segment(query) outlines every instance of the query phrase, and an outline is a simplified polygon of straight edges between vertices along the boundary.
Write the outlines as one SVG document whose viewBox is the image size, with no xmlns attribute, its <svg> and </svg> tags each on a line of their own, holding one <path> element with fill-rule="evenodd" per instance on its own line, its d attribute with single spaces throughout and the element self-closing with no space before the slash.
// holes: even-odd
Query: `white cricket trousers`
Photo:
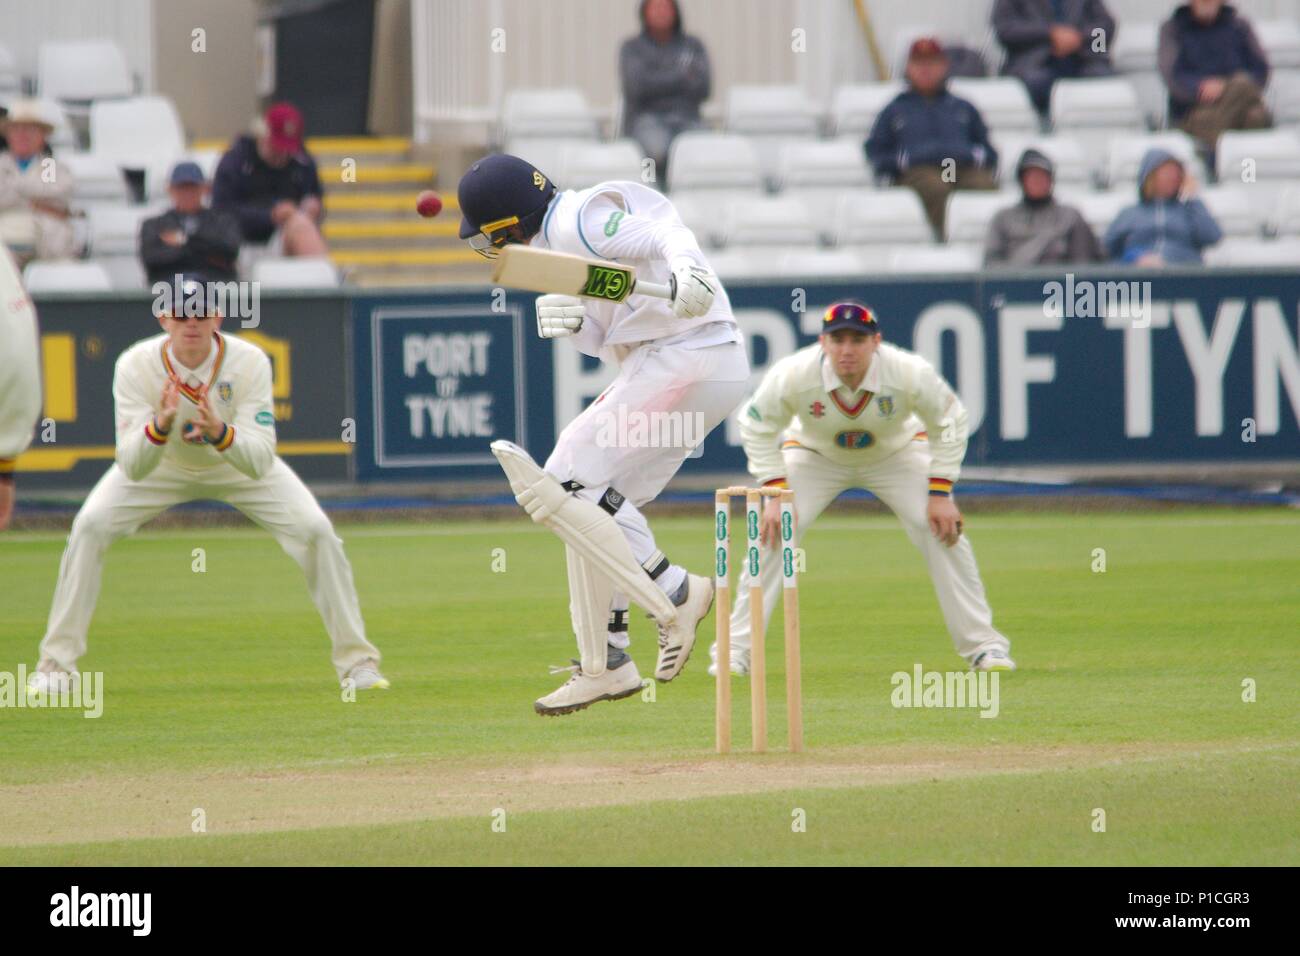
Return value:
<svg viewBox="0 0 1300 956">
<path fill-rule="evenodd" d="M 74 520 L 62 560 L 46 633 L 40 644 L 41 655 L 72 671 L 86 650 L 88 630 L 100 588 L 104 556 L 109 546 L 169 507 L 191 500 L 212 499 L 229 503 L 274 535 L 284 551 L 302 567 L 312 599 L 322 618 L 333 646 L 332 661 L 341 680 L 354 665 L 369 657 L 379 662 L 380 652 L 367 640 L 349 563 L 331 523 L 307 487 L 283 461 L 277 458 L 269 473 L 258 481 L 225 466 L 212 476 L 177 469 L 164 462 L 141 481 L 131 481 L 115 463 L 97 483 Z"/>
<path fill-rule="evenodd" d="M 582 485 L 579 497 L 598 502 L 611 487 L 626 499 L 613 515 L 638 561 L 649 571 L 663 560 L 647 522 L 639 507 L 656 498 L 703 438 L 730 415 L 748 393 L 750 370 L 743 342 L 690 348 L 689 341 L 672 345 L 645 344 L 628 355 L 619 374 L 603 393 L 562 431 L 544 469 L 561 482 L 572 481 Z M 669 565 L 653 579 L 670 596 L 681 584 L 686 572 L 681 566 Z M 617 592 L 611 604 L 611 616 L 628 609 L 627 597 Z M 627 633 L 621 628 L 611 630 L 610 641 L 616 647 L 628 646 Z"/>
<path fill-rule="evenodd" d="M 864 488 L 877 497 L 898 516 L 910 540 L 923 554 L 949 634 L 957 653 L 969 663 L 983 652 L 994 648 L 1009 651 L 1010 641 L 995 629 L 969 537 L 963 533 L 951 548 L 936 539 L 929 529 L 927 516 L 930 457 L 928 441 L 918 440 L 874 465 L 855 467 L 836 464 L 805 448 L 791 447 L 784 450 L 788 484 L 794 493 L 796 512 L 796 541 L 800 539 L 826 507 L 847 489 Z M 748 570 L 743 572 L 736 591 L 731 623 L 732 647 L 747 652 L 751 644 Z M 782 588 L 780 563 L 775 551 L 764 551 L 761 569 L 765 623 L 770 620 Z"/>
</svg>

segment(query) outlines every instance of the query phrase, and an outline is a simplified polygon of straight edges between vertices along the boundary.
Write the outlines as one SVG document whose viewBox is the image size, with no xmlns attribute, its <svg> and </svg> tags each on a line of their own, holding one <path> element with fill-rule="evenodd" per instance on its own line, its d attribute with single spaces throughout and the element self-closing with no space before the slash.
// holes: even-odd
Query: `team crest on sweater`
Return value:
<svg viewBox="0 0 1300 956">
<path fill-rule="evenodd" d="M 233 394 L 233 387 L 231 381 L 222 381 L 217 383 L 217 396 L 220 402 L 227 404 L 231 402 Z"/>
<path fill-rule="evenodd" d="M 877 398 L 877 405 L 881 416 L 886 418 L 891 417 L 894 411 L 894 401 L 892 396 L 884 395 Z"/>
</svg>

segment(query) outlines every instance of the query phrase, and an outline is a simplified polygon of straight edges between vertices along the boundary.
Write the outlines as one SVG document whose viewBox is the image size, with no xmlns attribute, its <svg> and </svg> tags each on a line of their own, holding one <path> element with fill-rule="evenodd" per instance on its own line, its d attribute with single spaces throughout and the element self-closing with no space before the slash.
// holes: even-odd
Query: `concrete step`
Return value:
<svg viewBox="0 0 1300 956">
<path fill-rule="evenodd" d="M 324 208 L 330 216 L 349 216 L 353 218 L 371 218 L 383 215 L 392 215 L 418 217 L 416 206 L 419 190 L 365 191 L 360 189 L 351 192 L 342 190 L 328 191 L 324 197 Z M 436 222 L 446 218 L 459 222 L 459 207 L 456 195 L 442 195 L 444 206 L 442 213 L 432 221 Z"/>
<path fill-rule="evenodd" d="M 355 218 L 349 219 L 327 218 L 322 231 L 332 245 L 342 245 L 346 243 L 349 247 L 384 241 L 388 241 L 410 245 L 412 239 L 450 239 L 458 242 L 458 220 L 450 217 L 439 217 L 435 219 L 424 219 L 407 215 L 382 218 Z"/>
<path fill-rule="evenodd" d="M 330 258 L 335 264 L 343 267 L 362 266 L 398 267 L 448 265 L 485 262 L 483 258 L 471 249 L 462 245 L 458 247 L 426 248 L 410 246 L 375 249 L 331 249 Z"/>
</svg>

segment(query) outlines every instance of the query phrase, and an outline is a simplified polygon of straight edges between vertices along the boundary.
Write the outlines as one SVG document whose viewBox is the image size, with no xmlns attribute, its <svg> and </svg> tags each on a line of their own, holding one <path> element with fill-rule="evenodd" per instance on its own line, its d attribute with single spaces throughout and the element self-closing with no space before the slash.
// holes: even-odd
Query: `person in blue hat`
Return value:
<svg viewBox="0 0 1300 956">
<path fill-rule="evenodd" d="M 238 220 L 227 212 L 209 208 L 205 202 L 210 192 L 209 184 L 197 162 L 183 161 L 176 164 L 170 174 L 168 192 L 173 207 L 162 215 L 143 221 L 140 234 L 140 253 L 150 284 L 161 282 L 173 283 L 176 275 L 198 273 L 213 281 L 235 281 L 241 235 Z"/>
<path fill-rule="evenodd" d="M 659 600 L 657 680 L 670 681 L 681 672 L 694 646 L 696 628 L 712 606 L 712 579 L 689 573 L 660 550 L 640 508 L 658 496 L 685 460 L 745 397 L 750 372 L 745 347 L 726 293 L 692 234 L 666 196 L 639 182 L 611 181 L 583 190 L 560 190 L 545 173 L 517 156 L 495 153 L 473 164 L 459 183 L 460 237 L 484 255 L 494 256 L 511 243 L 630 265 L 642 280 L 672 286 L 672 300 L 634 294 L 619 302 L 547 294 L 536 298 L 537 329 L 542 338 L 567 338 L 581 352 L 618 368 L 610 386 L 563 430 L 541 472 L 528 460 L 554 501 L 568 501 L 563 493 L 601 508 L 575 506 L 604 545 L 621 539 L 607 522 L 613 521 L 635 560 L 676 610 Z M 609 573 L 575 555 L 575 546 L 567 540 L 572 598 L 570 605 L 582 660 L 564 686 L 534 703 L 538 714 L 567 714 L 595 703 L 639 694 L 642 680 L 629 654 L 628 596 L 615 588 L 610 600 L 601 602 L 609 582 L 589 583 L 586 573 Z M 534 519 L 546 524 L 540 509 L 530 509 Z M 608 614 L 608 633 L 600 627 Z"/>
</svg>

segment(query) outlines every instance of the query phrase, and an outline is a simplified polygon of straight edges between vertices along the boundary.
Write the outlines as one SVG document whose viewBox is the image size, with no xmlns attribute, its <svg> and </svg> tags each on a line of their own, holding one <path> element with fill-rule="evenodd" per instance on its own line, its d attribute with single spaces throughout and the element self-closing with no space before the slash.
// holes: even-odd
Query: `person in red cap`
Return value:
<svg viewBox="0 0 1300 956">
<path fill-rule="evenodd" d="M 973 104 L 952 94 L 946 87 L 948 59 L 938 40 L 929 36 L 917 39 L 910 48 L 906 71 L 908 86 L 880 112 L 865 144 L 866 155 L 877 176 L 914 189 L 919 194 L 937 238 L 943 240 L 944 212 L 948 195 L 955 189 L 995 189 L 997 156 L 983 119 Z"/>
<path fill-rule="evenodd" d="M 252 135 L 239 136 L 222 158 L 215 174 L 212 193 L 212 207 L 232 212 L 239 220 L 245 241 L 270 244 L 274 251 L 291 256 L 324 256 L 328 252 L 319 227 L 323 214 L 322 191 L 315 162 L 303 146 L 303 120 L 300 112 L 291 103 L 274 103 L 257 122 Z"/>
</svg>

